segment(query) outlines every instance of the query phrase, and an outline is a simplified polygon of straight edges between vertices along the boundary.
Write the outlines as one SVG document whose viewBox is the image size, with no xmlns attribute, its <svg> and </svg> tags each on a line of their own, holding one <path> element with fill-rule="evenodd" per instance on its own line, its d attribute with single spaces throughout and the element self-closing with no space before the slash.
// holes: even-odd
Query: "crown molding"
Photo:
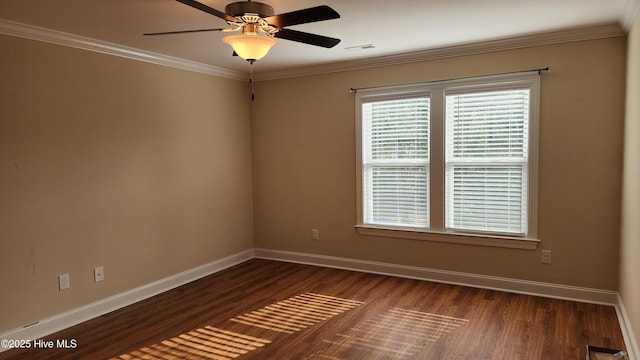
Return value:
<svg viewBox="0 0 640 360">
<path fill-rule="evenodd" d="M 504 39 L 437 48 L 414 52 L 326 64 L 322 65 L 289 69 L 281 71 L 274 71 L 256 75 L 256 81 L 272 80 L 286 78 L 316 75 L 346 71 L 350 71 L 439 59 L 453 57 L 493 52 L 580 41 L 623 36 L 627 33 L 617 24 L 606 24 L 589 27 L 568 29 L 560 31 L 538 34 L 515 37 Z"/>
<path fill-rule="evenodd" d="M 227 69 L 157 53 L 142 50 L 104 41 L 44 28 L 8 20 L 4 19 L 0 19 L 0 34 L 8 35 L 65 46 L 141 61 L 215 76 L 237 80 L 245 80 L 246 74 Z"/>
<path fill-rule="evenodd" d="M 620 24 L 609 24 L 580 28 L 576 28 L 553 32 L 515 37 L 504 39 L 458 45 L 400 54 L 331 63 L 314 66 L 291 68 L 283 70 L 267 71 L 256 75 L 255 81 L 272 80 L 358 70 L 460 56 L 517 49 L 538 46 L 622 36 L 626 34 L 624 28 L 632 25 L 640 0 L 627 0 L 624 17 L 620 19 Z M 0 34 L 14 36 L 92 51 L 160 65 L 236 80 L 246 80 L 245 73 L 161 54 L 137 49 L 95 39 L 16 22 L 0 18 Z"/>
<path fill-rule="evenodd" d="M 640 0 L 626 0 L 624 9 L 619 21 L 623 29 L 627 32 L 629 32 L 635 20 L 637 14 L 640 8 Z"/>
</svg>

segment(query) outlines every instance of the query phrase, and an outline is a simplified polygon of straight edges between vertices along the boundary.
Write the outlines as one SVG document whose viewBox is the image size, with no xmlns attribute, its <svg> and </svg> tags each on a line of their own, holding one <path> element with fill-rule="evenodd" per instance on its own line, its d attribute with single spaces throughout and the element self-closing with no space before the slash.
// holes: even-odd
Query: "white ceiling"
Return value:
<svg viewBox="0 0 640 360">
<path fill-rule="evenodd" d="M 569 29 L 624 22 L 626 13 L 637 8 L 637 0 L 362 0 L 261 0 L 273 7 L 277 14 L 320 5 L 329 5 L 341 15 L 340 19 L 293 26 L 292 29 L 334 37 L 342 40 L 336 47 L 329 49 L 283 40 L 263 59 L 255 64 L 255 71 L 264 73 L 369 58 L 409 53 L 452 46 L 518 37 Z M 234 71 L 247 73 L 248 65 L 241 58 L 231 56 L 232 50 L 221 41 L 223 33 L 213 32 L 147 37 L 142 33 L 202 28 L 217 28 L 227 26 L 223 20 L 173 0 L 0 0 L 0 19 L 41 27 L 147 51 L 171 56 Z M 205 4 L 223 12 L 228 0 L 200 0 Z M 372 44 L 375 48 L 350 52 L 344 48 Z"/>
</svg>

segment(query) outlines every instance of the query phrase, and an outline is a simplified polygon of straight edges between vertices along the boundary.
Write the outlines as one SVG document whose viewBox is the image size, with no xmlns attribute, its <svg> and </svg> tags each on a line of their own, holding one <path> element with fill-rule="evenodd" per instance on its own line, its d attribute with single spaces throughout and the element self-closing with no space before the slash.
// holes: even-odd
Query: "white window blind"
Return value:
<svg viewBox="0 0 640 360">
<path fill-rule="evenodd" d="M 363 220 L 365 224 L 418 227 L 429 227 L 429 114 L 430 110 L 429 97 L 404 98 L 362 103 L 363 144 Z"/>
<path fill-rule="evenodd" d="M 528 182 L 529 106 L 530 89 L 521 89 L 455 94 L 446 94 L 446 158 L 445 162 L 446 184 L 445 199 L 446 225 L 447 229 L 509 234 L 522 236 L 527 234 Z"/>
<path fill-rule="evenodd" d="M 527 72 L 360 89 L 356 93 L 356 150 L 357 232 L 362 235 L 532 249 L 537 246 L 538 137 L 540 73 Z"/>
</svg>

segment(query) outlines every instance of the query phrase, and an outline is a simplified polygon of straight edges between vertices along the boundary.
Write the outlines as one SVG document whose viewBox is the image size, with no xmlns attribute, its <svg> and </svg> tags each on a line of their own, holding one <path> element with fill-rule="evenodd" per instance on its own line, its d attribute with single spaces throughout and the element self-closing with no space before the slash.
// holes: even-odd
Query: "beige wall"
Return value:
<svg viewBox="0 0 640 360">
<path fill-rule="evenodd" d="M 623 179 L 620 266 L 620 285 L 619 290 L 635 335 L 635 342 L 640 346 L 640 11 L 636 17 L 634 24 L 628 36 L 627 85 L 626 103 L 625 142 L 624 152 L 625 156 Z"/>
<path fill-rule="evenodd" d="M 626 38 L 613 38 L 435 60 L 395 66 L 315 76 L 258 82 L 252 119 L 255 247 L 277 249 L 499 276 L 613 290 L 618 288 L 618 271 L 620 195 L 624 109 L 625 58 Z M 541 76 L 541 100 L 539 200 L 539 234 L 542 244 L 536 251 L 520 250 L 361 236 L 352 228 L 356 222 L 354 97 L 347 88 L 407 83 L 522 70 L 550 66 L 552 71 Z M 540 264 L 540 248 L 553 250 L 553 265 Z M 320 229 L 320 241 L 311 241 L 311 228 Z"/>
<path fill-rule="evenodd" d="M 247 87 L 245 83 L 70 48 L 0 35 L 0 240 L 0 333 L 251 248 L 253 236 L 250 129 Z M 71 275 L 71 289 L 58 292 L 57 275 L 64 273 Z M 104 265 L 107 280 L 97 284 L 92 281 L 92 268 Z"/>
<path fill-rule="evenodd" d="M 638 158 L 627 156 L 621 252 L 619 248 L 626 38 L 614 38 L 451 58 L 388 67 L 256 83 L 256 102 L 249 108 L 245 83 L 17 38 L 0 36 L 3 55 L 0 59 L 0 272 L 5 280 L 0 285 L 0 306 L 11 311 L 0 311 L 0 332 L 51 316 L 255 246 L 606 289 L 617 290 L 620 267 L 620 289 L 637 334 L 640 323 L 640 293 L 633 274 L 638 274 L 638 225 L 632 221 L 640 212 Z M 346 89 L 515 71 L 551 65 L 552 72 L 542 75 L 539 224 L 541 247 L 532 251 L 360 236 L 352 228 L 356 221 L 354 99 Z M 638 45 L 629 54 L 629 93 L 638 95 Z M 640 131 L 628 133 L 626 154 L 639 154 Z M 627 101 L 627 129 L 640 124 L 637 105 Z M 70 272 L 72 289 L 57 291 L 57 275 Z M 107 279 L 99 284 L 92 283 L 92 268 L 104 265 Z M 553 265 L 540 264 L 540 248 L 553 250 Z M 320 241 L 311 241 L 311 228 L 320 229 Z M 638 21 L 631 36 L 638 38 Z"/>
</svg>

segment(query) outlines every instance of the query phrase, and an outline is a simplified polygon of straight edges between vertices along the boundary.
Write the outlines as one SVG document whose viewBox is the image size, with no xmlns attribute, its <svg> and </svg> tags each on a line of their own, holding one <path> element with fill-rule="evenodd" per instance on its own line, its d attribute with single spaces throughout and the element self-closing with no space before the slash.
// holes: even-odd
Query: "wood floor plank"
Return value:
<svg viewBox="0 0 640 360">
<path fill-rule="evenodd" d="M 46 340 L 73 340 L 78 343 L 75 349 L 45 349 L 11 350 L 0 354 L 0 359 L 211 359 L 223 360 L 238 359 L 327 359 L 331 360 L 426 359 L 585 359 L 587 344 L 624 350 L 624 344 L 614 307 L 591 304 L 357 272 L 267 260 L 253 259 L 242 264 L 48 336 Z"/>
</svg>

